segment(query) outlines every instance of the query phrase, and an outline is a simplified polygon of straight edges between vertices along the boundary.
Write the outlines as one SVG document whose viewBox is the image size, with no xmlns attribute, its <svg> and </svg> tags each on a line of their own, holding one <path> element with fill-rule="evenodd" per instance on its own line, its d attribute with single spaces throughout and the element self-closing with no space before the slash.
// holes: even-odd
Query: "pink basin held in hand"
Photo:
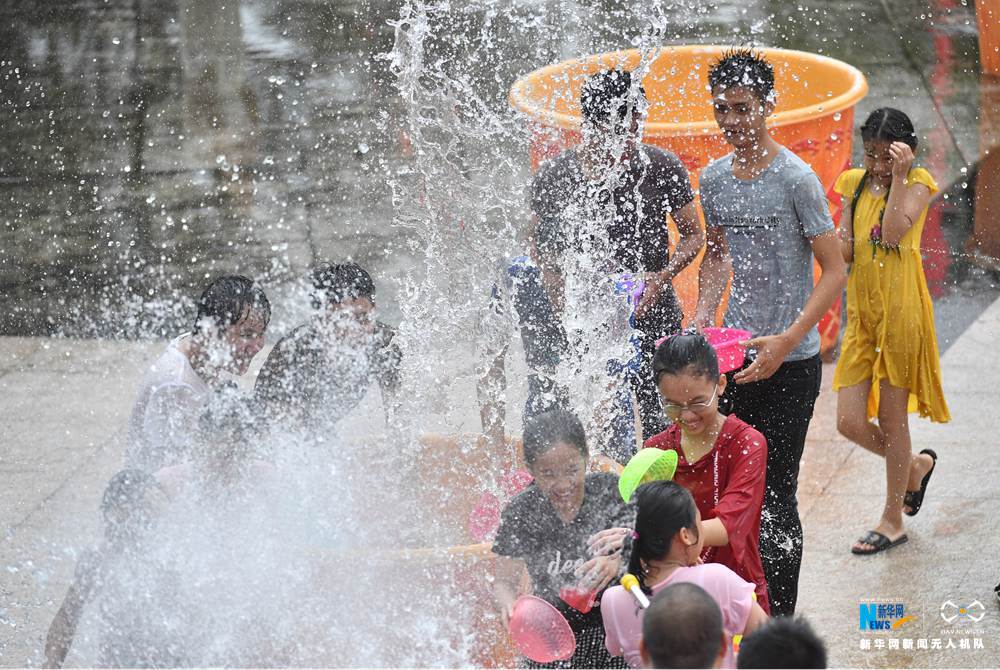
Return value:
<svg viewBox="0 0 1000 670">
<path fill-rule="evenodd" d="M 740 342 L 745 341 L 751 337 L 751 332 L 743 330 L 719 327 L 711 327 L 703 329 L 703 334 L 716 351 L 718 358 L 720 375 L 741 368 L 744 362 L 746 351 Z"/>
<path fill-rule="evenodd" d="M 539 663 L 547 663 L 572 658 L 576 648 L 576 638 L 566 619 L 553 605 L 542 599 L 535 596 L 520 596 L 515 603 L 509 625 L 510 637 L 519 651 L 528 658 Z"/>
</svg>

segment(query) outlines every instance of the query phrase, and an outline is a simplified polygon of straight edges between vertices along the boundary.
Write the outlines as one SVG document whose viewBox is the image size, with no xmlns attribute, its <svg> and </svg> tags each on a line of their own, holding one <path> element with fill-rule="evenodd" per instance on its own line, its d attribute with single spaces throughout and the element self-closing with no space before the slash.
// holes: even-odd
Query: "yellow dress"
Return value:
<svg viewBox="0 0 1000 670">
<path fill-rule="evenodd" d="M 854 255 L 847 286 L 847 324 L 833 383 L 834 390 L 872 381 L 867 413 L 871 419 L 878 415 L 879 383 L 883 379 L 893 386 L 910 390 L 908 411 L 937 422 L 949 422 L 950 415 L 943 395 L 937 339 L 934 326 L 933 307 L 921 262 L 920 243 L 927 211 L 923 211 L 916 222 L 903 236 L 898 251 L 874 247 L 870 240 L 870 234 L 886 204 L 886 196 L 874 197 L 866 186 L 856 205 L 853 219 Z M 852 169 L 841 173 L 834 189 L 850 201 L 864 173 L 863 169 Z M 927 169 L 913 168 L 908 175 L 908 181 L 926 185 L 934 194 L 939 188 Z"/>
</svg>

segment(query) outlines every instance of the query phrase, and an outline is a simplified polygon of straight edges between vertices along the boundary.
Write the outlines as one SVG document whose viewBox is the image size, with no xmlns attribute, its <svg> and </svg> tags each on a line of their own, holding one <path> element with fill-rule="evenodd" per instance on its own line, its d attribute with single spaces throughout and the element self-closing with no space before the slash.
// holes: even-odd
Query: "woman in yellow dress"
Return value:
<svg viewBox="0 0 1000 670">
<path fill-rule="evenodd" d="M 882 516 L 876 527 L 857 540 L 851 549 L 854 554 L 874 554 L 906 542 L 902 513 L 913 516 L 919 511 L 937 456 L 930 448 L 912 455 L 907 413 L 914 412 L 939 423 L 951 419 L 943 394 L 932 304 L 922 267 L 920 241 L 928 205 L 938 186 L 928 171 L 913 165 L 917 140 L 911 120 L 903 112 L 888 107 L 873 111 L 861 128 L 865 155 L 863 169 L 850 169 L 840 175 L 834 189 L 844 197 L 840 233 L 845 260 L 851 264 L 847 293 L 848 321 L 833 386 L 838 392 L 838 430 L 844 436 L 886 460 L 887 494 Z"/>
</svg>

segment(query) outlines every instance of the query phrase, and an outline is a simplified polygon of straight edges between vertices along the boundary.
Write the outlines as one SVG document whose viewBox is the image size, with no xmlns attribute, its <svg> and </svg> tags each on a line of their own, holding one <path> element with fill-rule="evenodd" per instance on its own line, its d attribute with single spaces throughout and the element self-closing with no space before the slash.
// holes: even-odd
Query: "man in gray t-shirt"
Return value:
<svg viewBox="0 0 1000 670">
<path fill-rule="evenodd" d="M 760 431 L 768 441 L 766 485 L 760 544 L 772 615 L 791 615 L 795 609 L 803 540 L 796 499 L 798 470 L 821 379 L 817 322 L 844 289 L 846 274 L 826 199 L 817 177 L 804 162 L 772 138 L 765 122 L 774 109 L 774 70 L 761 55 L 745 48 L 727 53 L 708 73 L 716 121 L 734 152 L 708 165 L 701 173 L 701 197 L 707 224 L 707 250 L 700 269 L 700 293 L 696 322 L 702 326 L 712 325 L 731 272 L 732 288 L 725 324 L 751 331 L 748 360 L 742 369 L 732 374 L 719 408 L 740 418 Z M 823 269 L 820 281 L 813 287 L 813 255 Z"/>
<path fill-rule="evenodd" d="M 757 178 L 749 180 L 739 179 L 733 173 L 734 154 L 730 154 L 710 163 L 701 173 L 701 201 L 708 227 L 722 229 L 733 267 L 732 286 L 724 325 L 748 330 L 755 336 L 780 334 L 789 329 L 800 315 L 814 287 L 811 240 L 834 229 L 827 201 L 818 177 L 806 163 L 785 147 L 781 148 L 771 162 Z M 786 357 L 784 361 L 797 361 L 816 356 L 820 350 L 820 337 L 815 325 Z"/>
</svg>

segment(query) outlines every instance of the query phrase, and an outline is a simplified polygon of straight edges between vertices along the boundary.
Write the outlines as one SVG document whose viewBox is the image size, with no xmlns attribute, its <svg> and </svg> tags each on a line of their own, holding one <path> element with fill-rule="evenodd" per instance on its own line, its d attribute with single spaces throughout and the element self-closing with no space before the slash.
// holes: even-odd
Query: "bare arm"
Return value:
<svg viewBox="0 0 1000 670">
<path fill-rule="evenodd" d="M 519 594 L 520 586 L 525 574 L 525 568 L 523 560 L 500 556 L 496 562 L 496 577 L 494 587 L 494 596 L 500 609 L 504 627 L 507 627 L 514 603 Z"/>
<path fill-rule="evenodd" d="M 746 637 L 755 631 L 769 620 L 768 616 L 756 601 L 754 601 L 742 634 Z"/>
<path fill-rule="evenodd" d="M 658 273 L 648 275 L 646 279 L 646 287 L 636 311 L 636 316 L 642 316 L 655 304 L 664 288 L 668 286 L 675 276 L 692 262 L 705 244 L 705 235 L 698 220 L 696 207 L 693 201 L 671 215 L 677 226 L 680 238 L 672 256 L 666 268 Z"/>
<path fill-rule="evenodd" d="M 672 217 L 678 229 L 679 235 L 679 240 L 673 255 L 664 272 L 672 279 L 691 263 L 705 245 L 706 237 L 698 218 L 695 202 L 692 200 L 689 204 L 673 213 Z"/>
<path fill-rule="evenodd" d="M 835 234 L 831 231 L 812 238 L 810 245 L 821 270 L 821 276 L 810 295 L 800 315 L 786 331 L 796 345 L 812 330 L 841 294 L 846 282 L 846 269 Z"/>
<path fill-rule="evenodd" d="M 727 530 L 721 520 L 717 518 L 714 518 L 703 522 L 702 527 L 704 535 L 704 544 L 707 546 L 724 546 L 729 544 L 729 538 Z"/>
<path fill-rule="evenodd" d="M 912 151 L 909 146 L 901 142 L 894 142 L 890 147 L 889 151 L 892 158 L 892 183 L 882 222 L 881 234 L 883 242 L 890 247 L 898 246 L 906 232 L 912 227 L 929 203 L 932 195 L 930 189 L 922 184 L 908 183 L 907 178 L 914 159 Z"/>
<path fill-rule="evenodd" d="M 45 646 L 45 668 L 61 668 L 69 651 L 79 621 L 80 607 L 75 605 L 71 593 L 67 595 L 51 624 L 47 636 Z"/>
<path fill-rule="evenodd" d="M 700 327 L 714 326 L 717 312 L 732 271 L 732 261 L 726 241 L 724 231 L 721 227 L 709 226 L 707 230 L 707 246 L 699 271 L 699 296 L 695 322 Z"/>
<path fill-rule="evenodd" d="M 882 239 L 885 244 L 891 247 L 898 246 L 906 232 L 910 229 L 930 202 L 931 192 L 929 188 L 922 184 L 905 184 L 894 179 L 882 224 Z"/>
<path fill-rule="evenodd" d="M 89 570 L 84 569 L 82 578 L 80 573 L 74 575 L 74 580 L 50 626 L 47 634 L 45 646 L 45 662 L 47 668 L 61 668 L 72 645 L 82 612 L 90 593 L 93 576 Z"/>
</svg>

